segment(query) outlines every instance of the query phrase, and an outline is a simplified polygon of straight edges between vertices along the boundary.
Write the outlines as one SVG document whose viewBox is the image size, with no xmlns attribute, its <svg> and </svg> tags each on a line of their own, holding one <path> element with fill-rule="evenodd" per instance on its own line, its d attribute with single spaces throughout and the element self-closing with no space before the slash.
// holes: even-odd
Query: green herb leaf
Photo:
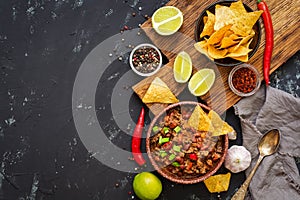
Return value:
<svg viewBox="0 0 300 200">
<path fill-rule="evenodd" d="M 181 127 L 180 126 L 176 126 L 174 129 L 174 130 L 177 134 L 181 129 Z"/>
<path fill-rule="evenodd" d="M 175 159 L 176 155 L 175 157 L 175 154 L 171 154 L 169 157 L 169 159 L 170 161 L 174 159 Z"/>
<path fill-rule="evenodd" d="M 177 152 L 180 152 L 181 151 L 181 147 L 176 145 L 173 145 L 173 150 Z"/>
<path fill-rule="evenodd" d="M 159 137 L 159 142 L 158 140 L 159 144 L 162 144 L 170 141 L 170 139 L 168 138 L 162 138 L 162 136 Z"/>
<path fill-rule="evenodd" d="M 158 126 L 154 126 L 152 130 L 154 133 L 155 131 L 155 133 L 159 131 L 159 127 Z"/>
<path fill-rule="evenodd" d="M 172 165 L 176 167 L 180 167 L 180 164 L 179 163 L 175 161 L 175 162 L 172 163 Z"/>
<path fill-rule="evenodd" d="M 162 138 L 162 143 L 165 143 L 170 141 L 170 139 L 168 138 Z"/>
<path fill-rule="evenodd" d="M 168 155 L 165 151 L 160 151 L 160 156 L 163 158 Z"/>
<path fill-rule="evenodd" d="M 161 144 L 162 144 L 162 136 L 159 136 L 159 140 L 158 143 Z"/>
</svg>

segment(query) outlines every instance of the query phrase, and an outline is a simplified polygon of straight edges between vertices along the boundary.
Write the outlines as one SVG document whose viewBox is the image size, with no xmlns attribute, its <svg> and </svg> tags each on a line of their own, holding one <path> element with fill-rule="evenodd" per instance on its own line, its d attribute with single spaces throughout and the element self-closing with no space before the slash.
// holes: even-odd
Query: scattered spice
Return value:
<svg viewBox="0 0 300 200">
<path fill-rule="evenodd" d="M 249 68 L 243 67 L 234 72 L 233 76 L 232 77 L 232 83 L 235 89 L 243 93 L 248 93 L 254 90 L 256 87 L 257 78 L 255 72 Z"/>
<path fill-rule="evenodd" d="M 160 62 L 160 58 L 159 54 L 155 48 L 145 46 L 140 48 L 135 51 L 132 57 L 132 63 L 136 70 L 142 73 L 150 73 L 156 70 L 159 66 Z"/>
<path fill-rule="evenodd" d="M 132 29 L 133 28 L 126 26 L 128 25 L 126 25 L 122 27 L 120 31 L 122 33 L 125 31 Z"/>
</svg>

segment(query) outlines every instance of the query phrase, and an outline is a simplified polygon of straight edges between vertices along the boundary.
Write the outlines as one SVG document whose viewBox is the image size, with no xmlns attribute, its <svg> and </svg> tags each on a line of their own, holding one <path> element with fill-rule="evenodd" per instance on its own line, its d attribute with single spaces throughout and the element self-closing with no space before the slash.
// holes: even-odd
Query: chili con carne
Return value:
<svg viewBox="0 0 300 200">
<path fill-rule="evenodd" d="M 133 133 L 131 148 L 132 148 L 132 153 L 133 157 L 137 164 L 138 164 L 141 166 L 145 165 L 146 162 L 142 154 L 140 149 L 142 133 L 143 133 L 144 122 L 144 118 L 145 112 L 143 107 L 142 107 L 137 123 Z"/>
<path fill-rule="evenodd" d="M 263 11 L 262 15 L 265 29 L 265 46 L 263 67 L 264 77 L 266 85 L 269 85 L 270 81 L 269 80 L 270 62 L 271 64 L 272 53 L 274 42 L 274 34 L 271 16 L 267 5 L 264 1 L 260 0 L 258 0 L 257 3 L 257 5 L 258 9 Z"/>
</svg>

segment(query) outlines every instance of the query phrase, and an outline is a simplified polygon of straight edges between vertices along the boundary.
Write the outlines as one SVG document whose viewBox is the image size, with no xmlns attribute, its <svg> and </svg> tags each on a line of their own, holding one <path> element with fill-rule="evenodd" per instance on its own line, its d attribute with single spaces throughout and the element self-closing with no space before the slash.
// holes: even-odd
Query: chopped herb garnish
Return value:
<svg viewBox="0 0 300 200">
<path fill-rule="evenodd" d="M 164 143 L 169 142 L 170 139 L 168 138 L 162 138 L 162 136 L 160 136 L 159 139 L 159 144 L 163 144 Z"/>
<path fill-rule="evenodd" d="M 159 127 L 158 126 L 154 126 L 152 130 L 154 133 L 155 131 L 155 133 L 159 131 Z"/>
<path fill-rule="evenodd" d="M 164 127 L 163 130 L 165 134 L 169 132 L 169 128 L 168 127 Z"/>
<path fill-rule="evenodd" d="M 163 158 L 168 155 L 165 151 L 160 151 L 160 156 Z"/>
<path fill-rule="evenodd" d="M 162 143 L 165 143 L 170 141 L 170 139 L 168 138 L 162 138 Z"/>
<path fill-rule="evenodd" d="M 173 150 L 179 152 L 181 151 L 181 147 L 176 145 L 173 145 Z"/>
<path fill-rule="evenodd" d="M 175 132 L 177 133 L 181 130 L 180 126 L 176 126 L 174 129 Z"/>
<path fill-rule="evenodd" d="M 175 161 L 175 162 L 172 163 L 172 165 L 176 167 L 180 167 L 180 164 L 179 163 Z"/>
<path fill-rule="evenodd" d="M 162 144 L 162 136 L 159 136 L 159 140 L 158 143 L 161 144 Z"/>
<path fill-rule="evenodd" d="M 174 159 L 175 159 L 176 155 L 175 157 L 175 154 L 171 154 L 169 157 L 169 159 L 170 161 Z"/>
</svg>

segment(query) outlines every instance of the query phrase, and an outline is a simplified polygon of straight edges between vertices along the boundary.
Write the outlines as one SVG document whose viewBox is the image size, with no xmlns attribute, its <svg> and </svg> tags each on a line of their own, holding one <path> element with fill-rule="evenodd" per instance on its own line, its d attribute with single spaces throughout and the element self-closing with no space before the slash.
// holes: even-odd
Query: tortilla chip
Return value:
<svg viewBox="0 0 300 200">
<path fill-rule="evenodd" d="M 215 59 L 220 59 L 224 58 L 228 51 L 228 49 L 219 49 L 215 47 L 212 45 L 208 45 L 208 55 Z"/>
<path fill-rule="evenodd" d="M 227 48 L 234 45 L 239 43 L 239 41 L 235 40 L 233 40 L 229 37 L 224 37 L 221 42 L 221 44 L 220 48 Z"/>
<path fill-rule="evenodd" d="M 234 19 L 234 23 L 231 28 L 232 31 L 238 35 L 245 36 L 249 35 L 252 31 L 252 29 L 254 25 L 259 18 L 263 11 L 259 10 L 261 11 L 257 11 L 246 13 L 240 16 L 239 17 Z"/>
<path fill-rule="evenodd" d="M 229 37 L 233 40 L 239 40 L 243 38 L 239 36 L 233 33 L 233 35 L 232 33 Z"/>
<path fill-rule="evenodd" d="M 231 133 L 236 135 L 236 133 L 234 129 L 231 126 L 221 119 L 221 118 L 215 111 L 211 110 L 210 110 L 208 114 L 208 116 L 211 121 L 211 123 L 213 127 L 214 131 L 212 133 L 213 136 L 218 136 L 227 134 Z"/>
<path fill-rule="evenodd" d="M 211 176 L 205 180 L 204 181 L 204 182 L 206 186 L 209 191 L 209 192 L 213 193 L 217 193 L 227 191 L 229 186 L 231 175 L 231 173 L 229 172 L 226 174 L 220 174 Z"/>
<path fill-rule="evenodd" d="M 247 55 L 241 56 L 236 56 L 238 57 L 233 56 L 229 56 L 232 58 L 239 61 L 243 62 L 247 62 L 249 60 L 248 53 Z"/>
<path fill-rule="evenodd" d="M 237 57 L 241 56 L 248 55 L 248 53 L 252 51 L 252 49 L 249 49 L 243 46 L 239 46 L 236 50 L 234 45 L 232 48 L 231 46 L 228 50 L 229 54 L 226 55 L 226 57 Z"/>
<path fill-rule="evenodd" d="M 239 16 L 244 14 L 247 13 L 247 12 L 242 2 L 243 1 L 239 1 L 231 3 L 230 7 L 231 11 L 234 11 L 232 12 L 236 15 L 234 16 Z"/>
<path fill-rule="evenodd" d="M 245 44 L 249 43 L 247 42 L 254 36 L 249 35 L 248 36 L 242 37 L 242 38 L 238 44 L 232 49 L 229 49 L 229 52 L 236 52 L 239 48 L 241 45 Z"/>
<path fill-rule="evenodd" d="M 213 131 L 213 127 L 212 127 L 210 119 L 209 120 L 208 116 L 198 104 L 195 108 L 188 121 L 189 126 L 190 126 L 195 129 L 201 131 Z"/>
<path fill-rule="evenodd" d="M 169 88 L 160 78 L 156 77 L 152 82 L 143 98 L 142 99 L 143 103 L 175 103 L 179 101 L 171 91 Z"/>
<path fill-rule="evenodd" d="M 243 46 L 249 49 L 249 47 L 253 39 L 252 37 L 246 44 L 243 44 Z"/>
<path fill-rule="evenodd" d="M 227 30 L 224 35 L 224 37 L 228 37 L 233 34 L 235 33 L 231 30 Z"/>
<path fill-rule="evenodd" d="M 206 56 L 210 59 L 213 60 L 213 59 L 210 55 L 209 57 L 208 50 L 208 45 L 206 41 L 207 40 L 203 40 L 203 41 L 198 42 L 194 44 L 195 49 Z"/>
<path fill-rule="evenodd" d="M 215 8 L 215 19 L 214 30 L 216 31 L 227 25 L 232 24 L 233 24 L 235 17 L 235 15 L 230 8 L 226 6 L 222 6 L 217 4 Z"/>
<path fill-rule="evenodd" d="M 223 40 L 224 35 L 226 32 L 226 31 L 230 29 L 232 25 L 227 25 L 223 27 L 217 31 L 213 33 L 210 37 L 207 42 L 209 43 L 207 44 L 216 44 L 220 42 L 221 42 L 222 38 Z"/>
<path fill-rule="evenodd" d="M 205 25 L 204 26 L 202 33 L 200 34 L 200 38 L 204 37 L 205 36 L 211 36 L 213 34 L 214 30 L 215 17 L 214 14 L 210 13 L 212 12 L 206 11 L 207 15 L 207 22 L 204 22 Z"/>
<path fill-rule="evenodd" d="M 204 16 L 203 19 L 203 23 L 206 24 L 208 19 L 208 16 Z"/>
</svg>

